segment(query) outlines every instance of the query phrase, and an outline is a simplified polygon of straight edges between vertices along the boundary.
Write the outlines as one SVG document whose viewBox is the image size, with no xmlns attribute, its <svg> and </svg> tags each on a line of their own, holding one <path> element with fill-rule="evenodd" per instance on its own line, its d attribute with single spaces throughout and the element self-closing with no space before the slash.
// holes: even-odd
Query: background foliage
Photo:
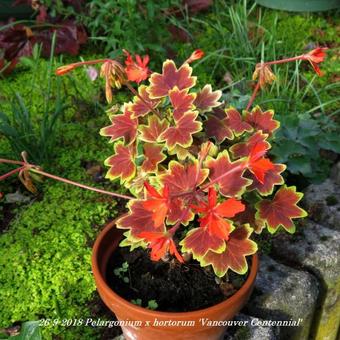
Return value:
<svg viewBox="0 0 340 340">
<path fill-rule="evenodd" d="M 178 1 L 138 1 L 131 0 L 109 1 L 91 0 L 86 10 L 91 11 L 91 16 L 74 11 L 73 7 L 60 6 L 61 1 L 42 1 L 51 8 L 52 15 L 68 17 L 76 16 L 85 23 L 92 38 L 79 58 L 63 57 L 53 59 L 53 69 L 59 64 L 85 59 L 93 59 L 104 54 L 120 57 L 122 47 L 139 54 L 151 54 L 152 70 L 159 70 L 162 60 L 170 56 L 182 62 L 196 47 L 206 51 L 206 56 L 194 65 L 200 84 L 210 82 L 216 88 L 222 88 L 226 102 L 240 109 L 245 107 L 252 90 L 250 79 L 255 65 L 261 58 L 268 60 L 291 56 L 319 45 L 330 47 L 328 60 L 323 64 L 324 77 L 317 78 L 307 65 L 300 74 L 295 64 L 274 69 L 279 79 L 259 95 L 255 103 L 265 108 L 275 108 L 277 119 L 281 120 L 281 130 L 277 133 L 273 153 L 278 162 L 287 162 L 291 176 L 289 184 L 297 183 L 300 188 L 312 181 L 320 181 L 328 175 L 330 166 L 340 152 L 339 139 L 339 32 L 340 18 L 336 13 L 312 14 L 293 14 L 254 7 L 253 2 L 216 0 L 208 10 L 190 16 L 185 10 L 177 14 L 164 13 L 165 9 L 178 5 Z M 116 201 L 48 180 L 38 186 L 41 194 L 36 197 L 28 194 L 29 203 L 8 203 L 4 200 L 0 202 L 0 221 L 12 221 L 0 235 L 0 327 L 9 327 L 15 322 L 58 316 L 74 318 L 91 315 L 90 307 L 95 289 L 90 267 L 91 246 L 101 226 L 116 215 Z M 101 80 L 90 82 L 84 69 L 77 70 L 70 76 L 57 79 L 48 70 L 48 62 L 37 55 L 32 59 L 25 59 L 6 79 L 0 79 L 0 111 L 13 120 L 11 105 L 15 91 L 19 94 L 30 113 L 31 124 L 37 129 L 45 113 L 46 87 L 50 76 L 51 93 L 48 99 L 50 107 L 55 107 L 59 97 L 63 99 L 63 111 L 55 131 L 56 137 L 50 147 L 51 157 L 46 167 L 51 172 L 92 185 L 107 187 L 111 184 L 101 181 L 99 174 L 92 175 L 87 167 L 101 166 L 111 147 L 98 135 L 99 129 L 107 124 Z M 44 329 L 44 340 L 57 334 L 66 339 L 80 338 L 79 329 Z M 7 139 L 0 133 L 0 156 L 17 157 Z M 0 184 L 0 192 L 24 191 L 16 179 Z M 119 93 L 114 96 L 115 103 L 126 100 L 127 94 Z M 168 25 L 176 26 L 178 39 L 174 39 L 168 29 Z M 90 338 L 100 338 L 88 327 L 89 334 L 81 335 Z M 0 173 L 5 172 L 4 167 L 0 167 Z"/>
</svg>

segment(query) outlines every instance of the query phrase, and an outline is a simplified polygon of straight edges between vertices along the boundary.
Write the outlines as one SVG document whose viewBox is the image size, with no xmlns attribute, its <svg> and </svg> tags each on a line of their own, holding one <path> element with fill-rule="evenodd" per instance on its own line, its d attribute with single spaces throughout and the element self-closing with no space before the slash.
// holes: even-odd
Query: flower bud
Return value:
<svg viewBox="0 0 340 340">
<path fill-rule="evenodd" d="M 190 63 L 192 62 L 200 59 L 205 55 L 203 51 L 199 49 L 197 51 L 196 49 L 186 61 L 186 63 Z"/>
<path fill-rule="evenodd" d="M 269 65 L 267 65 L 264 63 L 261 63 L 257 64 L 254 72 L 252 78 L 254 80 L 258 80 L 260 87 L 262 88 L 267 84 L 271 84 L 276 78 L 275 74 L 272 71 Z"/>
<path fill-rule="evenodd" d="M 68 64 L 70 65 L 65 65 L 57 68 L 56 72 L 54 73 L 58 76 L 60 76 L 66 74 L 70 72 L 74 69 L 75 69 L 76 65 L 74 64 Z"/>
</svg>

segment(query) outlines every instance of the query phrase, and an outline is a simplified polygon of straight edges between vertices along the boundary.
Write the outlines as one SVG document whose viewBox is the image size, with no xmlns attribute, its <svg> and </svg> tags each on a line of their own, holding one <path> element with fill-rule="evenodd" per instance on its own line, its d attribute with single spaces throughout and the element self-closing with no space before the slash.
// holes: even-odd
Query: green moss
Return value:
<svg viewBox="0 0 340 340">
<path fill-rule="evenodd" d="M 258 248 L 261 252 L 265 254 L 270 255 L 272 250 L 272 241 L 273 243 L 271 236 L 268 232 L 266 228 L 265 230 L 263 230 L 261 234 L 253 234 L 255 242 L 258 244 Z"/>
<path fill-rule="evenodd" d="M 5 78 L 1 79 L 0 110 L 8 114 L 11 112 L 11 100 L 15 92 L 18 92 L 24 99 L 26 105 L 34 118 L 39 118 L 42 114 L 45 108 L 45 101 L 49 79 L 48 74 L 49 61 L 42 59 L 36 59 L 30 66 L 20 65 L 15 68 L 14 72 Z M 93 82 L 86 76 L 86 68 L 79 68 L 67 76 L 59 77 L 62 81 L 61 91 L 57 89 L 56 76 L 53 71 L 59 66 L 67 62 L 79 61 L 79 58 L 69 58 L 64 62 L 59 58 L 55 58 L 53 63 L 50 81 L 51 89 L 50 106 L 53 105 L 57 95 L 64 98 L 66 109 L 64 114 L 66 119 L 70 119 L 87 105 L 87 108 L 95 112 L 102 89 L 102 82 L 101 78 Z M 77 107 L 81 99 L 82 103 L 81 107 Z M 85 58 L 91 59 L 92 55 Z"/>
<path fill-rule="evenodd" d="M 251 338 L 251 332 L 249 328 L 250 326 L 245 327 L 247 326 L 242 326 L 238 328 L 234 336 L 234 339 L 237 340 L 246 340 Z"/>
<path fill-rule="evenodd" d="M 98 232 L 108 219 L 117 215 L 116 202 L 109 198 L 47 179 L 41 186 L 42 199 L 19 209 L 16 217 L 8 231 L 0 235 L 0 280 L 2 288 L 0 292 L 0 327 L 8 327 L 17 321 L 34 320 L 42 318 L 63 319 L 92 317 L 88 305 L 93 297 L 95 287 L 90 265 L 91 247 Z M 106 120 L 105 116 L 62 126 L 54 164 L 50 164 L 50 171 L 68 178 L 94 185 L 91 178 L 82 166 L 82 161 L 102 160 L 110 154 L 110 148 L 105 139 L 98 136 L 98 130 Z M 95 338 L 93 328 L 73 327 L 68 328 L 57 326 L 43 329 L 44 339 L 51 339 L 53 335 L 59 335 L 64 339 L 84 338 L 88 332 L 88 338 Z M 95 184 L 98 188 L 103 185 Z"/>
<path fill-rule="evenodd" d="M 15 322 L 45 318 L 64 320 L 92 317 L 88 306 L 93 298 L 95 287 L 90 265 L 91 247 L 101 227 L 111 218 L 117 216 L 116 202 L 111 198 L 51 180 L 46 178 L 43 183 L 38 185 L 40 193 L 39 199 L 32 196 L 32 203 L 16 208 L 16 216 L 8 230 L 0 235 L 0 280 L 2 288 L 0 292 L 0 328 L 10 326 Z M 44 169 L 54 174 L 100 188 L 112 189 L 112 183 L 94 183 L 91 176 L 86 173 L 84 163 L 95 162 L 101 165 L 106 158 L 112 154 L 112 148 L 105 138 L 99 136 L 99 129 L 110 122 L 98 102 L 102 83 L 100 78 L 94 87 L 83 70 L 79 69 L 71 75 L 63 77 L 63 88 L 62 95 L 67 98 L 68 107 L 59 125 L 53 159 Z M 43 101 L 39 91 L 32 89 L 32 70 L 20 66 L 12 75 L 1 82 L 4 87 L 2 107 L 5 111 L 13 91 L 19 91 L 30 108 L 34 120 L 42 113 Z M 51 327 L 43 327 L 43 339 L 50 339 L 58 335 L 61 339 L 94 338 L 98 332 L 89 327 Z M 23 187 L 14 177 L 0 188 L 5 194 Z M 6 140 L 0 137 L 0 147 L 2 156 L 15 159 Z M 36 76 L 42 83 L 47 61 L 39 60 L 39 72 Z M 1 166 L 0 173 L 7 171 L 9 167 Z M 0 219 L 4 204 L 0 202 Z"/>
<path fill-rule="evenodd" d="M 39 318 L 82 318 L 90 313 L 85 306 L 91 298 L 95 288 L 90 267 L 91 245 L 99 226 L 103 225 L 110 216 L 114 215 L 113 208 L 114 204 L 99 203 L 97 196 L 83 192 L 79 189 L 67 188 L 60 183 L 52 186 L 45 191 L 43 200 L 26 207 L 18 216 L 8 232 L 0 236 L 0 280 L 2 284 L 0 295 L 0 318 L 2 327 L 10 326 L 15 321 L 33 320 Z M 54 328 L 51 332 L 60 332 Z"/>
<path fill-rule="evenodd" d="M 337 200 L 336 196 L 332 195 L 326 197 L 326 202 L 328 206 L 333 206 L 337 204 L 338 202 L 338 198 Z"/>
<path fill-rule="evenodd" d="M 337 339 L 338 331 L 340 323 L 340 303 L 338 300 L 334 303 L 334 297 L 339 296 L 340 292 L 340 281 L 335 283 L 335 285 L 327 288 L 327 293 L 323 306 L 319 309 L 318 322 L 317 328 L 314 334 L 311 335 L 317 340 L 332 339 Z"/>
<path fill-rule="evenodd" d="M 262 24 L 265 29 L 269 29 L 276 41 L 276 51 L 279 55 L 283 55 L 287 53 L 293 54 L 298 51 L 302 51 L 306 45 L 314 40 L 314 31 L 318 25 L 317 21 L 322 19 L 316 20 L 316 16 L 312 14 L 294 14 L 282 11 L 266 10 L 264 13 Z"/>
</svg>

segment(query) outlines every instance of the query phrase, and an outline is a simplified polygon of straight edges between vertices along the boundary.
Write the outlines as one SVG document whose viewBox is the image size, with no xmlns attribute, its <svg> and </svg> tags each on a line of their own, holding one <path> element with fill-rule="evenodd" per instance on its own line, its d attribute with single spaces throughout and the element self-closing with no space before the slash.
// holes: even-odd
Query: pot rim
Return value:
<svg viewBox="0 0 340 340">
<path fill-rule="evenodd" d="M 107 285 L 106 281 L 100 271 L 97 259 L 98 255 L 98 250 L 102 241 L 110 230 L 115 227 L 116 219 L 107 224 L 98 236 L 93 246 L 91 262 L 92 262 L 92 271 L 96 282 L 96 286 L 100 285 L 104 291 L 109 297 L 137 313 L 142 314 L 150 318 L 161 317 L 161 316 L 173 319 L 183 317 L 195 319 L 195 318 L 204 317 L 204 314 L 221 309 L 225 309 L 231 306 L 251 289 L 252 285 L 255 280 L 258 271 L 259 261 L 257 253 L 252 256 L 252 263 L 249 274 L 245 282 L 239 290 L 227 299 L 215 305 L 205 308 L 193 311 L 185 312 L 175 312 L 155 311 L 144 308 L 134 304 L 126 300 L 115 292 Z"/>
</svg>

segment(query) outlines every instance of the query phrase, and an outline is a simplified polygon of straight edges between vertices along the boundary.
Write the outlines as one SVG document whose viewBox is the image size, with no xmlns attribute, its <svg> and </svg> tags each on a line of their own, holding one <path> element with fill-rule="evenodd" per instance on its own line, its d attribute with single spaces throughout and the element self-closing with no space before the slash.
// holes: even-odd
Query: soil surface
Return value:
<svg viewBox="0 0 340 340">
<path fill-rule="evenodd" d="M 148 307 L 149 300 L 155 300 L 158 305 L 156 309 L 159 311 L 176 312 L 183 312 L 192 311 L 208 307 L 221 302 L 232 295 L 242 286 L 248 275 L 241 276 L 229 271 L 224 278 L 217 280 L 211 268 L 201 268 L 198 262 L 193 260 L 185 264 L 181 264 L 174 259 L 169 262 L 160 261 L 156 262 L 150 260 L 150 256 L 148 252 L 140 248 L 130 252 L 128 247 L 123 247 L 116 250 L 109 260 L 106 273 L 108 284 L 114 291 L 128 301 L 140 299 L 142 307 Z M 122 268 L 124 262 L 128 262 L 128 266 L 124 272 L 120 271 L 117 276 L 117 269 Z"/>
</svg>

